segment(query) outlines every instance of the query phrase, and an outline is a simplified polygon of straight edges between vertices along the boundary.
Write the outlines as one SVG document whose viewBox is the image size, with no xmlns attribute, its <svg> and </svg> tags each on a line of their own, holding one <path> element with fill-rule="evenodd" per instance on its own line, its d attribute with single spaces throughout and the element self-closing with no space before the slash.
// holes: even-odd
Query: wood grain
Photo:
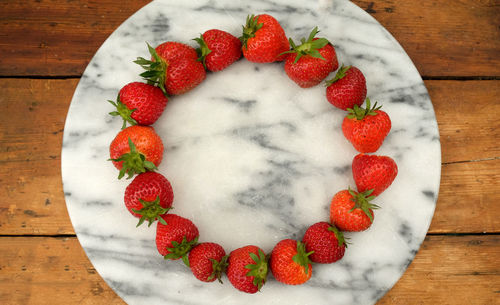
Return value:
<svg viewBox="0 0 500 305">
<path fill-rule="evenodd" d="M 34 1 L 21 1 L 7 0 L 0 2 L 0 75 L 8 76 L 37 75 L 51 76 L 70 75 L 77 76 L 81 74 L 95 52 L 108 36 L 128 17 L 150 1 L 140 1 L 124 0 L 118 6 L 116 1 L 107 0 L 97 1 L 60 1 L 56 0 Z M 498 41 L 500 37 L 500 5 L 498 0 L 466 0 L 454 1 L 452 5 L 445 1 L 424 0 L 420 2 L 387 0 L 371 1 L 355 0 L 354 2 L 369 13 L 391 32 L 412 58 L 421 74 L 427 76 L 491 76 L 500 75 L 500 45 Z"/>
</svg>

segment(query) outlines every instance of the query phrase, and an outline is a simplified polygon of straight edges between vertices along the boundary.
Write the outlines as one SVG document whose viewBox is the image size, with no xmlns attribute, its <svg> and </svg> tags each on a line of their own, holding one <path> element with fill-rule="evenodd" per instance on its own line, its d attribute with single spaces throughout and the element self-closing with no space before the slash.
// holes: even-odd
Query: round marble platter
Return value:
<svg viewBox="0 0 500 305">
<path fill-rule="evenodd" d="M 394 38 L 372 17 L 350 2 L 342 0 L 320 1 L 260 0 L 256 1 L 167 0 L 152 2 L 124 22 L 106 41 L 89 64 L 76 90 L 67 115 L 62 150 L 62 176 L 67 207 L 78 238 L 95 268 L 114 291 L 130 305 L 149 304 L 201 304 L 241 305 L 254 303 L 264 305 L 279 304 L 296 305 L 373 304 L 393 286 L 411 262 L 425 236 L 434 212 L 440 180 L 440 146 L 438 130 L 431 102 L 421 77 L 408 56 Z M 365 232 L 345 233 L 351 242 L 343 259 L 332 265 L 314 265 L 312 279 L 302 286 L 288 286 L 275 281 L 271 274 L 261 292 L 251 295 L 236 291 L 224 276 L 224 284 L 199 282 L 181 261 L 166 261 L 158 254 L 155 244 L 156 225 L 136 227 L 137 220 L 123 206 L 123 193 L 130 180 L 117 180 L 118 172 L 109 161 L 109 144 L 121 128 L 121 121 L 108 115 L 112 109 L 107 100 L 114 100 L 120 88 L 129 82 L 140 81 L 141 68 L 132 62 L 139 56 L 148 57 L 146 42 L 154 46 L 170 40 L 196 45 L 191 39 L 212 28 L 223 29 L 238 37 L 247 14 L 269 13 L 280 21 L 287 35 L 297 41 L 318 25 L 322 37 L 328 38 L 334 45 L 340 62 L 360 68 L 366 75 L 369 98 L 382 104 L 392 120 L 392 130 L 377 154 L 393 157 L 399 166 L 399 173 L 392 186 L 374 200 L 382 209 L 376 210 L 373 226 Z M 175 196 L 172 212 L 191 219 L 199 228 L 201 241 L 219 242 L 228 253 L 233 249 L 250 244 L 258 245 L 269 253 L 277 242 L 286 238 L 301 239 L 308 226 L 319 221 L 328 221 L 330 199 L 335 193 L 350 186 L 355 187 L 350 166 L 353 158 L 357 153 L 341 134 L 341 123 L 345 113 L 326 102 L 324 85 L 302 90 L 286 76 L 282 63 L 255 64 L 242 59 L 221 73 L 208 73 L 205 81 L 189 93 L 171 98 L 162 117 L 153 125 L 165 144 L 164 159 L 158 170 L 171 181 Z"/>
</svg>

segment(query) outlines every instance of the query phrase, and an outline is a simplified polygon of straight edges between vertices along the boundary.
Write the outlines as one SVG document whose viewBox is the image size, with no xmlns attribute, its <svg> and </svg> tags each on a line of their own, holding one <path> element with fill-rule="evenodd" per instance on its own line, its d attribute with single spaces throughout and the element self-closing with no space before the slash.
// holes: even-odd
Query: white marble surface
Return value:
<svg viewBox="0 0 500 305">
<path fill-rule="evenodd" d="M 216 304 L 241 305 L 254 303 L 263 305 L 280 304 L 296 305 L 373 304 L 395 284 L 412 260 L 425 236 L 435 208 L 440 178 L 440 142 L 432 105 L 425 87 L 412 62 L 397 42 L 379 23 L 357 6 L 345 0 L 317 1 L 258 1 L 164 0 L 151 3 L 131 17 L 112 34 L 92 59 L 77 88 L 67 116 L 62 153 L 62 176 L 68 210 L 80 242 L 97 271 L 128 304 Z M 164 261 L 155 248 L 155 226 L 135 228 L 137 220 L 128 213 L 123 203 L 123 193 L 129 181 L 116 179 L 117 171 L 107 159 L 109 144 L 121 127 L 121 122 L 107 114 L 111 109 L 107 100 L 115 98 L 120 88 L 128 82 L 139 80 L 140 67 L 131 62 L 139 56 L 148 56 L 145 40 L 154 46 L 169 39 L 195 45 L 191 39 L 208 29 L 219 28 L 239 36 L 247 14 L 270 13 L 280 21 L 287 35 L 297 41 L 318 24 L 321 33 L 335 45 L 340 63 L 357 65 L 367 78 L 368 97 L 381 103 L 392 119 L 392 130 L 377 154 L 392 156 L 398 164 L 399 174 L 392 186 L 374 201 L 383 208 L 376 211 L 374 223 L 368 231 L 347 234 L 351 243 L 344 258 L 335 264 L 313 266 L 313 279 L 301 286 L 286 286 L 275 281 L 271 275 L 260 293 L 249 295 L 236 291 L 225 278 L 225 284 L 199 282 L 180 261 Z M 158 168 L 171 182 L 175 195 L 173 206 L 176 213 L 191 219 L 200 229 L 200 241 L 216 241 L 227 250 L 254 243 L 269 253 L 275 244 L 283 238 L 301 238 L 307 227 L 317 221 L 328 220 L 330 199 L 335 193 L 354 184 L 349 164 L 357 153 L 343 137 L 340 127 L 344 112 L 331 106 L 326 99 L 323 85 L 303 90 L 288 79 L 281 64 L 254 64 L 241 59 L 225 71 L 209 74 L 201 85 L 185 95 L 171 98 L 162 117 L 154 126 L 165 144 L 164 162 Z"/>
</svg>

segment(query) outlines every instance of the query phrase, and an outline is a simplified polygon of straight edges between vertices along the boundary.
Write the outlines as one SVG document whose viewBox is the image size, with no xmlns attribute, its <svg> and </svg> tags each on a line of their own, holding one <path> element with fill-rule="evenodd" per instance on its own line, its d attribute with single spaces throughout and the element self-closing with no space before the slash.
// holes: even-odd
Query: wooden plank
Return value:
<svg viewBox="0 0 500 305">
<path fill-rule="evenodd" d="M 76 238 L 24 237 L 1 237 L 0 242 L 0 271 L 0 298 L 3 304 L 35 304 L 39 305 L 48 304 L 124 304 L 99 276 L 86 257 Z M 431 236 L 427 237 L 415 259 L 401 279 L 378 304 L 404 304 L 408 305 L 433 304 L 453 305 L 486 304 L 494 304 L 498 293 L 500 262 L 500 236 L 485 235 L 483 236 Z"/>
<path fill-rule="evenodd" d="M 8 0 L 0 2 L 0 75 L 8 76 L 23 75 L 81 75 L 85 67 L 97 49 L 112 32 L 127 18 L 149 1 L 143 0 L 139 1 L 125 0 L 118 7 L 115 1 L 108 0 L 96 1 L 59 1 L 55 0 L 35 1 L 20 1 Z M 355 0 L 354 2 L 369 13 L 388 29 L 407 51 L 422 75 L 429 76 L 469 76 L 500 75 L 500 45 L 498 41 L 500 34 L 500 7 L 496 0 L 468 0 L 454 1 L 452 5 L 445 1 L 424 0 L 419 2 L 386 0 L 373 1 Z"/>
</svg>

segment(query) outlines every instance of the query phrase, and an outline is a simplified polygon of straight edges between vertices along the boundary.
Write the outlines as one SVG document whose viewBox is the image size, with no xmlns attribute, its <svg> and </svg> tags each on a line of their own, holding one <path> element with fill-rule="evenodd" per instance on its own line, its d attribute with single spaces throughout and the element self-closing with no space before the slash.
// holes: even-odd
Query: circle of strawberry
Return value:
<svg viewBox="0 0 500 305">
<path fill-rule="evenodd" d="M 238 290 L 248 293 L 255 293 L 260 290 L 266 281 L 268 272 L 268 259 L 262 249 L 253 245 L 249 245 L 233 250 L 229 255 L 226 273 L 231 284 Z"/>
<path fill-rule="evenodd" d="M 275 279 L 282 283 L 289 285 L 297 285 L 302 284 L 309 280 L 312 274 L 312 266 L 309 257 L 313 252 L 306 252 L 306 248 L 304 243 L 291 239 L 286 239 L 277 243 L 272 251 L 269 264 L 272 273 Z"/>
<path fill-rule="evenodd" d="M 116 102 L 108 100 L 117 110 L 109 113 L 111 116 L 120 116 L 123 120 L 122 130 L 125 128 L 127 123 L 134 125 L 151 125 L 156 122 L 163 112 L 167 104 L 168 99 L 159 88 L 152 85 L 139 82 L 133 82 L 124 86 L 119 92 Z"/>
<path fill-rule="evenodd" d="M 375 196 L 370 196 L 372 189 L 363 193 L 358 193 L 350 189 L 346 190 L 343 190 L 335 194 L 331 201 L 330 210 L 330 221 L 339 229 L 343 231 L 364 231 L 370 227 L 374 218 L 373 209 L 377 209 L 378 206 L 369 202 L 375 198 Z"/>
<path fill-rule="evenodd" d="M 227 267 L 227 261 L 228 257 L 222 247 L 218 243 L 205 242 L 197 245 L 191 249 L 188 256 L 190 269 L 195 277 L 201 281 L 206 282 L 214 282 L 217 278 L 219 282 L 222 283 L 221 276 L 225 271 Z"/>
<path fill-rule="evenodd" d="M 349 114 L 344 119 L 342 123 L 342 131 L 347 140 L 352 143 L 352 144 L 356 150 L 362 153 L 372 153 L 378 150 L 391 128 L 391 121 L 386 112 L 380 110 L 381 106 L 377 107 L 377 103 L 375 103 L 372 108 L 369 97 L 366 100 L 366 109 L 362 108 L 356 105 L 352 109 L 348 108 Z"/>
<path fill-rule="evenodd" d="M 353 177 L 359 192 L 364 192 L 370 190 L 374 191 L 370 194 L 373 196 L 377 196 L 389 187 L 397 176 L 398 170 L 397 165 L 393 159 L 387 156 L 366 155 L 361 153 L 355 156 L 352 162 L 352 167 Z"/>
<path fill-rule="evenodd" d="M 199 38 L 194 39 L 200 46 L 197 50 L 199 56 L 199 60 L 202 62 L 206 69 L 213 72 L 220 71 L 229 66 L 240 58 L 242 54 L 241 49 L 241 41 L 236 37 L 227 32 L 216 29 L 211 29 L 202 34 Z"/>
<path fill-rule="evenodd" d="M 137 226 L 139 226 L 147 219 L 149 227 L 156 219 L 165 224 L 167 223 L 159 216 L 168 212 L 172 205 L 174 196 L 171 184 L 163 175 L 156 172 L 146 172 L 138 175 L 133 180 L 126 188 L 124 198 L 125 205 L 131 214 L 140 219 Z"/>
<path fill-rule="evenodd" d="M 173 214 L 164 214 L 160 216 L 164 221 L 159 221 L 157 224 L 156 237 L 156 244 L 158 252 L 166 259 L 176 260 L 181 258 L 186 265 L 189 266 L 188 253 L 197 243 L 199 235 L 198 228 L 189 219 Z"/>
<path fill-rule="evenodd" d="M 344 255 L 347 244 L 342 232 L 333 225 L 326 222 L 318 222 L 309 227 L 306 231 L 302 240 L 306 248 L 306 252 L 313 252 L 309 257 L 312 262 L 326 264 L 335 262 L 341 259 Z"/>
<path fill-rule="evenodd" d="M 355 105 L 360 106 L 362 105 L 366 97 L 367 91 L 366 80 L 362 72 L 357 68 L 353 66 L 346 66 L 342 66 L 337 72 L 334 78 L 326 81 L 327 88 L 326 89 L 326 97 L 329 102 L 336 107 L 343 110 L 352 109 Z"/>
<path fill-rule="evenodd" d="M 148 49 L 152 59 L 150 60 L 140 57 L 134 62 L 147 70 L 139 75 L 147 80 L 149 84 L 155 84 L 165 93 L 171 95 L 179 95 L 187 92 L 201 83 L 206 78 L 206 72 L 202 63 L 198 61 L 198 56 L 195 49 L 185 44 L 170 41 L 162 44 L 153 49 L 148 43 Z"/>
<path fill-rule="evenodd" d="M 247 16 L 246 24 L 243 28 L 243 33 L 240 39 L 242 43 L 242 49 L 243 55 L 248 61 L 259 63 L 266 63 L 285 60 L 286 54 L 281 53 L 288 51 L 290 47 L 287 38 L 283 29 L 277 20 L 273 17 L 267 14 L 256 15 Z"/>
<path fill-rule="evenodd" d="M 328 40 L 324 38 L 314 38 L 319 31 L 316 26 L 311 32 L 307 40 L 304 38 L 301 39 L 301 44 L 297 46 L 290 37 L 289 41 L 292 49 L 283 53 L 288 55 L 286 58 L 284 68 L 287 75 L 291 79 L 302 88 L 309 88 L 317 85 L 327 77 L 330 73 L 338 68 L 338 62 L 334 48 Z"/>
<path fill-rule="evenodd" d="M 121 130 L 112 141 L 109 148 L 110 154 L 110 159 L 116 168 L 120 170 L 118 178 L 119 180 L 126 174 L 128 174 L 127 180 L 131 178 L 136 174 L 157 169 L 162 160 L 164 147 L 161 139 L 152 127 L 148 126 L 133 125 Z"/>
</svg>

